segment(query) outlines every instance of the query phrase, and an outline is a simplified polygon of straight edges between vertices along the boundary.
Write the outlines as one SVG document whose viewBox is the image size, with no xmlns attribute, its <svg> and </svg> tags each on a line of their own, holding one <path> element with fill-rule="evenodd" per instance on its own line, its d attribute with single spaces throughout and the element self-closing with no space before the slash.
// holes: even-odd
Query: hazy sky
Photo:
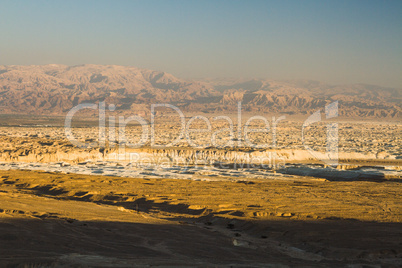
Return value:
<svg viewBox="0 0 402 268">
<path fill-rule="evenodd" d="M 57 63 L 75 65 L 86 63 L 127 65 L 169 72 L 181 78 L 222 77 L 249 77 L 280 79 L 310 79 L 333 83 L 366 83 L 397 87 L 402 87 L 402 0 L 372 1 L 368 0 L 266 1 L 115 1 L 36 1 L 0 0 L 0 65 L 17 65 Z"/>
</svg>

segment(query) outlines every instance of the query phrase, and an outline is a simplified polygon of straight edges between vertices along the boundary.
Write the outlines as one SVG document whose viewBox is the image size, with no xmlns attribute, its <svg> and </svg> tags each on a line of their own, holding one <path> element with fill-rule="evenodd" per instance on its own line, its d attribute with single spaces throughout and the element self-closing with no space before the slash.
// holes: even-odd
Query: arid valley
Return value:
<svg viewBox="0 0 402 268">
<path fill-rule="evenodd" d="M 361 0 L 333 1 L 311 0 L 208 0 L 198 1 L 176 0 L 119 1 L 111 0 L 0 0 L 0 268 L 67 268 L 146 267 L 289 268 L 294 267 L 401 268 L 402 262 L 402 0 Z"/>
<path fill-rule="evenodd" d="M 3 116 L 0 131 L 1 146 L 0 151 L 1 249 L 0 264 L 12 267 L 114 267 L 151 266 L 174 267 L 179 266 L 266 267 L 317 266 L 337 267 L 348 264 L 354 267 L 400 266 L 402 254 L 401 236 L 402 204 L 401 138 L 402 127 L 401 123 L 342 121 L 338 123 L 338 163 L 334 165 L 324 163 L 305 148 L 310 148 L 317 153 L 326 149 L 326 123 L 308 128 L 303 143 L 301 136 L 303 122 L 296 120 L 283 120 L 276 126 L 275 147 L 272 143 L 272 133 L 250 133 L 249 139 L 258 144 L 270 144 L 267 148 L 228 146 L 228 135 L 216 135 L 216 147 L 206 146 L 213 130 L 225 128 L 226 122 L 214 121 L 210 133 L 194 133 L 190 140 L 198 143 L 191 147 L 185 138 L 173 147 L 163 146 L 176 139 L 180 130 L 176 114 L 165 114 L 156 118 L 154 147 L 149 139 L 142 147 L 134 148 L 120 145 L 118 136 L 112 143 L 109 138 L 103 149 L 96 145 L 99 141 L 98 120 L 76 117 L 70 130 L 76 141 L 88 145 L 77 147 L 65 135 L 64 117 Z M 135 143 L 141 136 L 142 126 L 132 124 L 125 128 L 124 138 Z M 191 128 L 204 128 L 204 120 L 194 120 Z M 110 136 L 110 127 L 106 125 L 106 133 Z M 256 119 L 254 128 L 259 127 Z"/>
</svg>

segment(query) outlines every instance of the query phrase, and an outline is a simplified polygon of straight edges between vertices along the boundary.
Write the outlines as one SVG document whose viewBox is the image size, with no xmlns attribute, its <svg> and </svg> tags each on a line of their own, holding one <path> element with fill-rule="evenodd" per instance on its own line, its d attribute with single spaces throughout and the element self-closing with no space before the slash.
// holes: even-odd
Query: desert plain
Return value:
<svg viewBox="0 0 402 268">
<path fill-rule="evenodd" d="M 0 268 L 210 267 L 227 268 L 268 267 L 401 268 L 402 261 L 402 1 L 269 1 L 160 1 L 58 1 L 0 1 L 0 233 Z"/>
<path fill-rule="evenodd" d="M 71 66 L 57 64 L 0 66 L 0 267 L 7 267 L 271 267 L 402 267 L 401 183 L 402 152 L 401 89 L 363 84 L 332 85 L 311 80 L 227 79 L 185 80 L 164 72 L 127 66 L 86 64 Z"/>
<path fill-rule="evenodd" d="M 300 137 L 302 122 L 285 120 L 277 126 L 274 146 L 265 148 L 229 147 L 227 135 L 218 136 L 215 147 L 205 145 L 209 138 L 205 133 L 192 137 L 198 146 L 190 146 L 184 141 L 172 147 L 159 148 L 148 143 L 139 148 L 123 147 L 109 141 L 103 149 L 95 146 L 76 147 L 66 138 L 63 118 L 3 116 L 0 131 L 0 265 L 7 267 L 185 267 L 308 267 L 315 266 L 338 267 L 398 267 L 402 265 L 402 218 L 401 135 L 402 127 L 399 123 L 343 121 L 339 123 L 339 161 L 335 166 L 318 160 L 307 151 L 305 145 L 318 152 L 325 150 L 325 124 L 310 128 L 303 144 Z M 87 144 L 98 141 L 98 122 L 84 119 L 71 128 L 76 140 Z M 156 127 L 155 142 L 161 146 L 178 135 L 178 127 L 173 117 L 165 117 Z M 255 143 L 272 145 L 272 133 L 254 133 L 250 137 Z M 142 129 L 134 124 L 126 127 L 125 138 L 137 141 Z M 223 128 L 217 121 L 213 128 Z"/>
</svg>

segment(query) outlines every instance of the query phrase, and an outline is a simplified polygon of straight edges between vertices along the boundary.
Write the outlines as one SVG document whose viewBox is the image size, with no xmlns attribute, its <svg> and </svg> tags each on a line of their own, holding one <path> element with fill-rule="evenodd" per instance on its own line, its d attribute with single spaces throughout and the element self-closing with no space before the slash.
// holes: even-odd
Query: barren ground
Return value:
<svg viewBox="0 0 402 268">
<path fill-rule="evenodd" d="M 292 267 L 296 266 L 363 267 L 402 267 L 402 191 L 401 125 L 388 123 L 360 123 L 344 122 L 339 124 L 339 165 L 328 166 L 312 158 L 301 142 L 301 122 L 284 122 L 278 128 L 277 145 L 266 149 L 214 147 L 206 146 L 207 135 L 192 138 L 203 146 L 190 148 L 184 141 L 173 148 L 155 149 L 148 145 L 138 149 L 127 148 L 122 154 L 130 158 L 113 158 L 120 151 L 110 143 L 107 148 L 76 148 L 66 138 L 59 118 L 54 125 L 50 119 L 28 121 L 24 118 L 10 118 L 2 122 L 0 130 L 0 267 L 121 267 L 146 266 L 175 267 L 179 266 L 218 267 Z M 92 121 L 81 121 L 72 130 L 80 142 L 97 142 L 98 130 Z M 170 122 L 164 121 L 158 125 L 157 142 L 164 144 L 175 138 L 180 128 Z M 310 129 L 308 143 L 314 150 L 325 151 L 325 124 Z M 268 158 L 274 154 L 284 161 L 280 167 L 236 166 L 237 162 Z M 270 144 L 273 136 L 259 133 L 252 137 L 255 142 Z M 139 133 L 137 126 L 129 126 L 126 134 L 129 139 L 135 141 Z M 223 134 L 218 140 L 223 145 L 230 140 Z M 214 128 L 224 127 L 224 123 L 218 123 Z M 131 154 L 139 157 L 133 161 Z"/>
<path fill-rule="evenodd" d="M 180 265 L 213 266 L 278 266 L 321 265 L 337 267 L 352 263 L 356 267 L 372 264 L 394 266 L 402 265 L 402 224 L 402 188 L 399 182 L 350 182 L 326 181 L 303 177 L 290 181 L 271 180 L 265 181 L 204 181 L 161 179 L 143 179 L 22 171 L 0 171 L 0 233 L 0 265 L 31 264 L 64 266 L 118 266 L 122 267 L 147 265 L 176 266 Z"/>
</svg>

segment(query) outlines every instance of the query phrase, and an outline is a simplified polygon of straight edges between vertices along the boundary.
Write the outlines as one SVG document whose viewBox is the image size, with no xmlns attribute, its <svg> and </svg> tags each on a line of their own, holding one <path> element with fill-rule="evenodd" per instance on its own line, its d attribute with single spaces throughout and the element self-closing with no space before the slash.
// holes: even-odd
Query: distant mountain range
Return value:
<svg viewBox="0 0 402 268">
<path fill-rule="evenodd" d="M 389 88 L 364 84 L 342 85 L 333 86 L 314 81 L 280 81 L 257 79 L 245 81 L 241 80 L 214 80 L 188 81 L 177 78 L 168 73 L 131 67 L 111 65 L 90 65 L 68 66 L 51 64 L 38 66 L 0 66 L 0 114 L 65 115 L 71 108 L 80 103 L 105 101 L 116 105 L 116 111 L 124 114 L 149 113 L 150 104 L 167 103 L 175 105 L 184 111 L 212 113 L 236 111 L 238 101 L 242 102 L 243 110 L 256 112 L 295 115 L 299 114 L 304 115 L 309 114 L 331 102 L 339 100 L 339 115 L 346 117 L 397 118 L 402 115 L 402 104 L 401 89 Z"/>
</svg>

